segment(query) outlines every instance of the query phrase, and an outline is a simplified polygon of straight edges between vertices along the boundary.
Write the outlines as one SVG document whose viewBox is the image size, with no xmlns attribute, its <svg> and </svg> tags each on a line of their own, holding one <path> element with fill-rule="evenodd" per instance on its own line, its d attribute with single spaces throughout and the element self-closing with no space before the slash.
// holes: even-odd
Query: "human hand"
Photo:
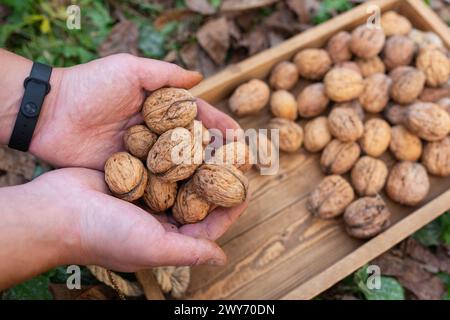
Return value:
<svg viewBox="0 0 450 320">
<path fill-rule="evenodd" d="M 88 169 L 74 168 L 57 170 L 44 174 L 26 185 L 2 189 L 0 193 L 0 203 L 6 202 L 2 207 L 5 211 L 0 222 L 0 260 L 9 262 L 0 266 L 0 289 L 24 280 L 58 265 L 70 264 L 99 265 L 115 270 L 129 272 L 151 267 L 165 265 L 190 265 L 205 264 L 221 265 L 226 262 L 226 255 L 213 241 L 223 234 L 232 222 L 237 219 L 245 209 L 246 203 L 231 209 L 217 208 L 203 221 L 194 225 L 177 226 L 170 223 L 166 216 L 152 215 L 135 205 L 110 196 L 102 172 Z"/>
</svg>

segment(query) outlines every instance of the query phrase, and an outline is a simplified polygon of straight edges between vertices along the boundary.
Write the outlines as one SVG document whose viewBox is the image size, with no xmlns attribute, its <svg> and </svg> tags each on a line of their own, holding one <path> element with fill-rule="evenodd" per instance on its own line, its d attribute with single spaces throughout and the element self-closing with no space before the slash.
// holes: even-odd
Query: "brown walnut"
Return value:
<svg viewBox="0 0 450 320">
<path fill-rule="evenodd" d="M 273 93 L 270 100 L 271 111 L 274 116 L 291 120 L 296 120 L 298 115 L 298 111 L 297 102 L 293 94 L 285 90 L 278 90 Z"/>
<path fill-rule="evenodd" d="M 358 73 L 362 76 L 362 72 L 359 66 L 356 62 L 352 61 L 345 61 L 335 64 L 336 69 L 337 68 L 347 68 L 352 70 Z"/>
<path fill-rule="evenodd" d="M 286 152 L 290 153 L 295 152 L 299 150 L 303 142 L 303 129 L 296 123 L 294 121 L 281 118 L 275 118 L 270 121 L 268 125 L 268 129 L 279 129 L 279 144 L 280 150 Z"/>
<path fill-rule="evenodd" d="M 423 103 L 419 102 L 409 106 L 407 114 L 405 124 L 408 129 L 426 141 L 438 141 L 444 139 L 450 132 L 450 115 L 444 110 L 436 104 L 430 103 Z"/>
<path fill-rule="evenodd" d="M 313 192 L 312 191 L 308 197 L 306 206 L 311 213 L 316 216 L 325 219 L 330 219 L 338 216 L 342 214 L 347 206 L 353 201 L 355 195 L 351 186 L 345 179 L 338 175 L 332 175 L 324 178 Z"/>
<path fill-rule="evenodd" d="M 358 99 L 347 102 L 341 103 L 336 103 L 333 108 L 349 108 L 355 111 L 358 115 L 358 116 L 362 122 L 363 121 L 365 120 L 365 112 L 363 108 L 359 102 Z"/>
<path fill-rule="evenodd" d="M 311 120 L 306 123 L 304 130 L 304 145 L 306 150 L 310 152 L 318 152 L 324 149 L 327 145 L 332 139 L 332 137 L 328 125 L 328 120 L 326 116 L 322 116 Z"/>
<path fill-rule="evenodd" d="M 450 97 L 446 98 L 443 98 L 438 101 L 437 104 L 450 115 Z"/>
<path fill-rule="evenodd" d="M 389 147 L 391 140 L 391 128 L 385 120 L 377 118 L 374 118 L 367 121 L 364 125 L 364 133 L 359 142 L 362 149 L 367 155 L 371 156 L 376 158 L 381 156 Z"/>
<path fill-rule="evenodd" d="M 425 146 L 422 158 L 422 162 L 427 169 L 429 173 L 438 176 L 442 177 L 446 177 L 450 176 L 450 136 L 445 137 L 442 141 L 426 143 L 428 144 Z"/>
<path fill-rule="evenodd" d="M 389 77 L 384 74 L 374 74 L 364 80 L 364 89 L 359 97 L 359 101 L 365 110 L 370 113 L 378 113 L 384 110 L 388 103 L 390 98 L 389 92 L 392 81 Z"/>
<path fill-rule="evenodd" d="M 348 68 L 334 68 L 327 73 L 324 80 L 325 88 L 326 95 L 332 100 L 338 102 L 346 102 L 357 98 L 362 92 L 364 88 L 363 77 L 357 72 Z"/>
<path fill-rule="evenodd" d="M 344 219 L 346 226 L 346 232 L 352 237 L 360 239 L 368 239 L 377 235 L 389 227 L 391 214 L 385 203 L 381 197 L 365 197 L 357 200 L 350 204 L 346 209 L 344 215 Z"/>
<path fill-rule="evenodd" d="M 195 192 L 192 181 L 192 179 L 181 186 L 179 191 L 174 205 L 172 209 L 173 216 L 176 221 L 182 224 L 187 224 L 196 223 L 203 220 L 209 213 L 213 206 Z"/>
<path fill-rule="evenodd" d="M 350 33 L 345 31 L 341 31 L 336 34 L 332 37 L 330 39 L 327 44 L 327 50 L 332 60 L 335 64 L 342 62 L 348 61 L 352 59 L 352 53 L 350 49 L 350 45 L 351 37 Z"/>
<path fill-rule="evenodd" d="M 232 165 L 234 166 L 244 173 L 249 171 L 251 169 L 253 161 L 252 160 L 252 155 L 247 144 L 243 141 L 234 141 L 223 145 L 217 149 L 215 151 L 214 155 L 211 160 L 206 163 L 210 163 L 220 165 Z"/>
<path fill-rule="evenodd" d="M 287 61 L 282 61 L 275 66 L 272 71 L 269 80 L 270 86 L 276 90 L 288 90 L 292 88 L 297 82 L 299 77 L 297 68 L 295 64 L 291 62 Z"/>
<path fill-rule="evenodd" d="M 392 99 L 396 102 L 400 104 L 409 104 L 415 101 L 419 96 L 424 88 L 426 79 L 423 72 L 412 67 L 398 67 L 393 70 L 390 75 L 393 82 L 390 93 Z"/>
<path fill-rule="evenodd" d="M 364 131 L 364 127 L 363 123 L 355 110 L 350 108 L 337 108 L 335 107 L 330 113 L 328 118 L 329 122 L 329 126 L 331 134 L 338 139 L 344 142 L 356 141 L 363 135 Z"/>
<path fill-rule="evenodd" d="M 188 90 L 177 88 L 162 88 L 153 92 L 146 100 L 143 107 L 142 113 L 146 124 L 150 130 L 158 134 L 161 134 L 171 129 L 178 127 L 184 127 L 193 121 L 197 114 L 197 107 L 196 100 Z"/>
<path fill-rule="evenodd" d="M 353 168 L 351 172 L 351 178 L 352 184 L 356 191 L 360 196 L 374 196 L 378 194 L 383 188 L 386 182 L 388 174 L 388 169 L 385 163 L 381 160 L 367 156 L 364 156 L 357 161 Z"/>
<path fill-rule="evenodd" d="M 147 171 L 141 161 L 137 158 L 126 152 L 119 152 L 111 155 L 106 162 L 104 167 L 105 175 L 105 180 L 112 194 L 120 199 L 131 202 L 140 198 L 144 193 L 148 177 Z"/>
<path fill-rule="evenodd" d="M 391 104 L 385 109 L 384 116 L 392 125 L 399 125 L 404 123 L 406 119 L 407 111 L 407 107 L 401 105 L 395 104 Z"/>
<path fill-rule="evenodd" d="M 186 128 L 191 133 L 194 138 L 201 142 L 203 146 L 210 144 L 211 140 L 211 136 L 209 130 L 205 127 L 201 121 L 197 120 L 193 120 Z"/>
<path fill-rule="evenodd" d="M 150 173 L 148 178 L 148 182 L 143 197 L 144 201 L 149 208 L 155 212 L 163 212 L 168 209 L 172 207 L 175 201 L 177 195 L 177 191 L 178 187 L 176 182 L 169 182 L 165 181 L 154 175 Z"/>
<path fill-rule="evenodd" d="M 363 77 L 368 77 L 374 74 L 379 73 L 385 73 L 386 69 L 386 68 L 383 62 L 378 55 L 374 57 L 369 59 L 357 59 L 356 62 L 359 67 L 361 73 Z"/>
<path fill-rule="evenodd" d="M 300 93 L 297 98 L 298 112 L 300 116 L 307 118 L 315 117 L 325 112 L 329 103 L 329 99 L 325 93 L 325 87 L 323 83 L 316 83 L 308 86 L 303 89 Z"/>
<path fill-rule="evenodd" d="M 403 161 L 417 161 L 420 157 L 422 153 L 422 143 L 419 137 L 418 137 L 401 125 L 396 126 L 391 128 L 391 134 L 392 136 L 389 148 L 392 153 L 398 160 Z"/>
<path fill-rule="evenodd" d="M 381 16 L 381 26 L 386 36 L 401 35 L 405 36 L 409 34 L 412 29 L 412 25 L 410 21 L 405 17 L 401 15 L 394 11 L 388 11 Z"/>
<path fill-rule="evenodd" d="M 375 28 L 370 28 L 365 24 L 360 26 L 353 30 L 351 37 L 350 47 L 352 52 L 357 56 L 364 59 L 368 59 L 372 58 L 376 56 L 380 53 L 384 46 L 386 37 L 383 31 L 379 29 Z"/>
<path fill-rule="evenodd" d="M 426 170 L 422 164 L 411 162 L 400 162 L 393 167 L 388 178 L 386 189 L 388 196 L 394 201 L 404 205 L 413 206 L 417 205 L 425 199 L 429 191 L 430 183 Z"/>
<path fill-rule="evenodd" d="M 439 87 L 445 84 L 449 80 L 450 74 L 450 60 L 447 55 L 440 50 L 433 47 L 428 47 L 421 49 L 416 60 L 416 65 L 418 69 L 425 73 L 426 78 L 426 82 L 428 86 L 433 87 Z"/>
<path fill-rule="evenodd" d="M 244 202 L 247 196 L 248 188 L 248 181 L 241 171 L 233 166 L 222 166 L 211 164 L 204 164 L 198 168 L 192 179 L 195 192 L 203 197 L 207 202 L 224 207 L 232 207 Z"/>
<path fill-rule="evenodd" d="M 296 54 L 294 58 L 294 63 L 296 64 L 297 68 L 299 74 L 306 79 L 313 80 L 318 80 L 322 79 L 325 74 L 330 70 L 332 63 L 331 59 L 327 51 L 322 49 L 316 49 L 305 49 Z"/>
<path fill-rule="evenodd" d="M 415 42 L 406 36 L 397 35 L 389 38 L 386 43 L 383 53 L 384 59 L 384 63 L 388 70 L 391 70 L 397 67 L 402 66 L 410 65 L 413 60 L 415 54 L 417 49 Z"/>
<path fill-rule="evenodd" d="M 231 111 L 239 117 L 255 114 L 261 110 L 268 104 L 270 95 L 270 89 L 266 83 L 258 79 L 254 79 L 239 86 L 234 92 L 229 101 L 229 106 Z"/>
<path fill-rule="evenodd" d="M 323 172 L 327 174 L 343 174 L 347 172 L 351 169 L 358 159 L 360 155 L 360 148 L 358 144 L 354 142 L 342 142 L 336 139 L 330 142 L 325 148 L 321 156 L 320 163 Z"/>
<path fill-rule="evenodd" d="M 156 141 L 158 137 L 155 133 L 151 132 L 146 126 L 142 125 L 135 125 L 129 128 L 128 128 L 124 135 L 124 145 L 126 150 L 136 157 L 142 160 L 146 159 L 149 151 L 153 145 Z"/>
</svg>

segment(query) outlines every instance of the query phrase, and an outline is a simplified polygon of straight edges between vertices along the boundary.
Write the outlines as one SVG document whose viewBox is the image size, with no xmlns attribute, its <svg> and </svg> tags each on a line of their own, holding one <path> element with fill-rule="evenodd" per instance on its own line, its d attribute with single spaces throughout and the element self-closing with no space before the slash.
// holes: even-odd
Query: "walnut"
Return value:
<svg viewBox="0 0 450 320">
<path fill-rule="evenodd" d="M 157 135 L 149 130 L 146 126 L 142 125 L 135 125 L 129 128 L 128 128 L 124 135 L 124 145 L 126 150 L 136 157 L 142 160 L 146 159 L 149 151 L 157 139 Z"/>
<path fill-rule="evenodd" d="M 192 179 L 181 186 L 177 196 L 176 201 L 172 209 L 173 216 L 176 221 L 182 224 L 196 223 L 203 220 L 208 214 L 212 208 L 212 205 L 195 192 Z"/>
<path fill-rule="evenodd" d="M 412 162 L 400 162 L 393 167 L 387 180 L 386 189 L 388 196 L 394 201 L 404 205 L 413 206 L 417 205 L 426 198 L 429 191 L 430 185 L 429 179 L 425 168 L 421 164 Z"/>
<path fill-rule="evenodd" d="M 412 25 L 410 21 L 405 17 L 401 15 L 394 11 L 388 11 L 381 16 L 381 26 L 386 36 L 401 35 L 408 35 L 412 29 Z"/>
<path fill-rule="evenodd" d="M 359 97 L 359 101 L 366 111 L 370 113 L 378 113 L 382 111 L 386 107 L 388 103 L 390 98 L 389 94 L 392 81 L 389 77 L 384 74 L 373 74 L 364 80 L 364 89 Z"/>
<path fill-rule="evenodd" d="M 364 131 L 364 126 L 359 116 L 355 110 L 350 108 L 337 108 L 335 107 L 330 113 L 328 118 L 329 122 L 329 126 L 331 134 L 338 139 L 344 142 L 355 141 L 359 139 L 363 135 Z"/>
<path fill-rule="evenodd" d="M 376 73 L 385 73 L 386 69 L 386 68 L 383 62 L 380 58 L 379 56 L 376 56 L 370 59 L 357 59 L 356 62 L 363 76 L 364 77 L 368 77 Z"/>
<path fill-rule="evenodd" d="M 415 29 L 413 29 L 408 35 L 408 37 L 414 41 L 420 48 L 423 48 L 427 47 L 431 45 L 442 48 L 444 47 L 443 41 L 442 40 L 436 33 L 432 32 L 425 32 Z"/>
<path fill-rule="evenodd" d="M 450 59 L 440 50 L 430 47 L 426 47 L 420 51 L 418 56 L 416 60 L 416 65 L 419 70 L 423 71 L 426 76 L 426 82 L 428 86 L 433 87 L 438 87 L 444 85 L 449 80 L 450 74 Z"/>
<path fill-rule="evenodd" d="M 247 144 L 243 141 L 233 141 L 223 145 L 217 149 L 215 151 L 214 155 L 210 161 L 206 161 L 209 163 L 221 165 L 233 165 L 241 171 L 245 173 L 251 169 L 253 161 L 252 160 L 252 155 Z"/>
<path fill-rule="evenodd" d="M 362 137 L 359 141 L 361 147 L 364 152 L 368 155 L 376 158 L 381 156 L 389 147 L 391 140 L 391 128 L 385 120 L 377 118 L 374 118 L 367 121 L 364 125 L 364 133 Z"/>
<path fill-rule="evenodd" d="M 321 155 L 320 164 L 323 172 L 327 174 L 343 174 L 347 172 L 351 169 L 358 159 L 360 155 L 360 148 L 358 144 L 354 142 L 342 142 L 336 139 L 330 142 L 326 147 Z"/>
<path fill-rule="evenodd" d="M 188 90 L 177 88 L 163 88 L 155 91 L 146 99 L 143 108 L 142 113 L 146 124 L 150 130 L 158 134 L 161 134 L 171 129 L 178 127 L 184 127 L 194 120 L 197 114 L 197 107 L 196 100 Z"/>
<path fill-rule="evenodd" d="M 351 37 L 350 33 L 345 31 L 341 31 L 336 34 L 332 37 L 330 39 L 327 44 L 327 50 L 332 60 L 335 64 L 342 62 L 348 61 L 352 59 L 352 53 L 350 49 L 350 45 Z"/>
<path fill-rule="evenodd" d="M 178 187 L 176 182 L 169 182 L 165 181 L 150 173 L 148 177 L 148 180 L 143 197 L 144 201 L 150 209 L 156 212 L 163 212 L 168 209 L 172 207 L 175 201 L 177 195 L 177 191 Z"/>
<path fill-rule="evenodd" d="M 439 100 L 447 98 L 448 99 L 450 100 L 450 98 L 446 97 L 450 97 L 450 82 L 445 85 L 441 87 L 435 88 L 428 87 L 424 88 L 424 89 L 419 97 L 419 100 L 423 102 L 438 102 Z"/>
<path fill-rule="evenodd" d="M 304 145 L 306 150 L 310 152 L 318 152 L 324 149 L 328 143 L 332 140 L 332 137 L 328 125 L 328 120 L 326 116 L 321 116 L 307 122 L 304 129 Z"/>
<path fill-rule="evenodd" d="M 352 61 L 346 61 L 342 62 L 335 64 L 335 68 L 347 68 L 352 70 L 358 73 L 362 76 L 362 72 L 359 66 L 356 62 Z"/>
<path fill-rule="evenodd" d="M 346 232 L 352 237 L 360 239 L 368 239 L 377 235 L 389 227 L 391 214 L 385 203 L 381 197 L 365 197 L 357 200 L 349 205 L 346 209 L 344 215 L 344 219 L 346 226 Z"/>
<path fill-rule="evenodd" d="M 274 116 L 291 120 L 296 120 L 298 115 L 298 111 L 297 102 L 294 96 L 289 92 L 285 90 L 278 90 L 272 94 L 270 101 L 271 111 Z"/>
<path fill-rule="evenodd" d="M 396 104 L 392 104 L 385 109 L 384 115 L 387 120 L 393 125 L 397 125 L 402 124 L 405 122 L 407 111 L 407 107 L 400 105 Z"/>
<path fill-rule="evenodd" d="M 438 105 L 450 115 L 450 98 L 443 98 L 438 101 L 437 104 Z"/>
<path fill-rule="evenodd" d="M 339 102 L 344 102 L 352 100 L 358 97 L 362 92 L 364 88 L 363 79 L 361 75 L 357 72 L 348 68 L 334 68 L 327 73 L 324 80 L 325 86 L 325 90 L 328 97 L 334 101 Z"/>
<path fill-rule="evenodd" d="M 375 28 L 370 28 L 365 24 L 360 26 L 353 30 L 351 37 L 350 47 L 352 52 L 357 56 L 364 59 L 369 59 L 374 57 L 378 55 L 382 50 L 385 43 L 386 36 L 382 30 Z"/>
<path fill-rule="evenodd" d="M 318 217 L 325 219 L 330 219 L 338 216 L 342 214 L 347 206 L 353 201 L 355 195 L 351 186 L 343 177 L 336 175 L 332 175 L 324 178 L 314 191 L 312 191 L 308 197 L 306 206 L 311 213 Z"/>
<path fill-rule="evenodd" d="M 388 169 L 385 163 L 381 160 L 373 158 L 369 156 L 364 156 L 357 161 L 353 168 L 351 172 L 351 178 L 352 184 L 356 191 L 360 196 L 374 196 L 378 194 L 383 188 L 386 182 L 388 174 Z"/>
<path fill-rule="evenodd" d="M 211 140 L 211 135 L 208 129 L 204 126 L 202 122 L 198 120 L 193 120 L 186 128 L 191 134 L 194 138 L 201 142 L 203 146 L 210 144 Z"/>
<path fill-rule="evenodd" d="M 349 108 L 354 110 L 358 115 L 358 116 L 362 122 L 365 118 L 365 112 L 363 108 L 359 102 L 358 99 L 342 103 L 338 103 L 334 105 L 334 108 Z"/>
<path fill-rule="evenodd" d="M 306 79 L 313 80 L 318 80 L 322 79 L 325 74 L 330 70 L 332 63 L 331 59 L 329 55 L 326 50 L 320 49 L 304 49 L 295 55 L 294 62 L 300 75 Z"/>
<path fill-rule="evenodd" d="M 264 132 L 258 131 L 254 139 L 250 139 L 250 149 L 253 160 L 254 158 L 255 165 L 261 172 L 263 174 L 276 174 L 279 166 L 279 150 L 278 146 L 273 143 Z"/>
<path fill-rule="evenodd" d="M 419 102 L 409 106 L 407 114 L 405 124 L 408 129 L 423 139 L 429 141 L 438 141 L 444 139 L 450 132 L 450 115 L 444 110 L 436 104 Z"/>
<path fill-rule="evenodd" d="M 112 194 L 121 199 L 131 202 L 140 198 L 144 193 L 148 177 L 147 171 L 141 161 L 137 158 L 126 152 L 118 152 L 110 156 L 106 162 L 104 167 L 105 175 L 105 180 Z"/>
<path fill-rule="evenodd" d="M 391 128 L 391 134 L 392 136 L 389 148 L 392 153 L 398 160 L 403 161 L 417 161 L 420 157 L 422 153 L 422 143 L 419 137 L 408 131 L 404 126 L 398 125 Z"/>
<path fill-rule="evenodd" d="M 415 42 L 405 36 L 397 35 L 389 38 L 386 43 L 383 53 L 384 59 L 384 63 L 388 70 L 391 70 L 397 67 L 402 66 L 410 65 L 413 60 L 415 54 L 417 49 Z"/>
<path fill-rule="evenodd" d="M 303 142 L 303 129 L 298 124 L 293 121 L 281 118 L 275 118 L 269 121 L 268 128 L 271 129 L 279 129 L 279 146 L 281 151 L 287 152 L 291 153 L 299 150 Z"/>
<path fill-rule="evenodd" d="M 195 192 L 203 197 L 207 202 L 224 207 L 232 207 L 244 202 L 247 196 L 248 188 L 248 181 L 241 171 L 240 171 L 233 166 L 222 166 L 211 164 L 204 164 L 198 168 L 192 179 Z"/>
<path fill-rule="evenodd" d="M 147 166 L 150 171 L 166 181 L 174 182 L 186 179 L 190 177 L 203 160 L 201 147 L 199 148 L 197 144 L 193 141 L 191 133 L 186 128 L 175 128 L 164 133 L 160 136 L 148 154 L 147 162 Z"/>
<path fill-rule="evenodd" d="M 275 66 L 272 71 L 270 77 L 269 82 L 271 87 L 277 90 L 288 90 L 292 88 L 297 82 L 299 77 L 296 65 L 294 63 L 287 61 L 282 61 Z"/>
<path fill-rule="evenodd" d="M 266 83 L 258 79 L 254 79 L 239 86 L 234 92 L 229 101 L 229 106 L 231 111 L 239 117 L 245 116 L 257 113 L 265 107 L 269 101 L 270 94 L 270 90 Z"/>
<path fill-rule="evenodd" d="M 422 162 L 427 169 L 429 173 L 437 176 L 446 177 L 450 176 L 450 137 L 448 136 L 440 141 L 427 143 L 427 145 L 425 146 L 422 158 Z"/>
<path fill-rule="evenodd" d="M 308 86 L 303 89 L 300 93 L 297 98 L 298 112 L 302 117 L 309 118 L 317 116 L 325 112 L 329 103 L 329 99 L 325 93 L 325 87 L 323 83 L 316 83 Z"/>
<path fill-rule="evenodd" d="M 400 104 L 409 104 L 416 100 L 419 96 L 424 88 L 426 79 L 423 72 L 412 67 L 398 67 L 392 71 L 390 75 L 393 82 L 392 86 L 390 91 L 391 97 L 394 101 Z"/>
</svg>

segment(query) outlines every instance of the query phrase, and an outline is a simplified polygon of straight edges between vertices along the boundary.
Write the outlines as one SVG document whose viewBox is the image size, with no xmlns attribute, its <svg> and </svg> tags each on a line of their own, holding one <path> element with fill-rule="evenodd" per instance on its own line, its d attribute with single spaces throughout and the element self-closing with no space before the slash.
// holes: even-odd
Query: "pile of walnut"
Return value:
<svg viewBox="0 0 450 320">
<path fill-rule="evenodd" d="M 309 152 L 322 152 L 320 162 L 323 172 L 328 175 L 310 195 L 306 205 L 314 215 L 326 219 L 338 217 L 343 214 L 348 234 L 358 238 L 370 238 L 380 233 L 389 225 L 390 213 L 380 194 L 382 188 L 394 202 L 410 206 L 418 205 L 429 194 L 429 174 L 442 177 L 450 176 L 450 65 L 449 54 L 436 34 L 414 30 L 409 20 L 393 11 L 383 14 L 381 21 L 382 28 L 371 28 L 364 24 L 350 32 L 342 31 L 331 37 L 324 49 L 306 49 L 297 53 L 292 61 L 279 62 L 273 69 L 269 78 L 269 85 L 260 80 L 253 80 L 238 87 L 229 101 L 230 109 L 238 116 L 255 114 L 268 103 L 274 117 L 267 127 L 280 129 L 280 150 L 287 152 L 296 152 L 303 146 Z M 384 161 L 377 159 L 389 150 L 398 161 L 390 171 Z M 299 79 L 308 80 L 309 84 L 295 97 L 291 91 L 297 86 Z M 299 119 L 308 121 L 303 127 L 296 123 Z M 350 172 L 348 180 L 341 176 Z M 355 192 L 360 198 L 355 201 Z"/>
<path fill-rule="evenodd" d="M 238 170 L 234 165 L 227 165 L 220 162 L 209 164 L 204 163 L 205 148 L 210 142 L 209 132 L 195 118 L 197 114 L 196 100 L 187 90 L 174 88 L 163 88 L 152 93 L 145 101 L 142 112 L 145 125 L 136 125 L 129 128 L 124 135 L 124 144 L 127 152 L 119 152 L 112 155 L 105 164 L 105 180 L 112 194 L 120 199 L 143 205 L 152 213 L 161 213 L 171 211 L 175 220 L 182 224 L 195 223 L 202 220 L 217 206 L 228 207 L 235 206 L 245 201 L 248 189 L 248 181 L 243 172 L 249 169 L 249 165 L 240 165 Z M 229 150 L 238 150 L 237 146 L 240 142 L 232 142 L 216 150 L 215 158 Z M 172 155 L 187 155 L 187 158 L 178 159 Z M 178 160 L 191 159 L 191 162 L 182 162 Z"/>
</svg>

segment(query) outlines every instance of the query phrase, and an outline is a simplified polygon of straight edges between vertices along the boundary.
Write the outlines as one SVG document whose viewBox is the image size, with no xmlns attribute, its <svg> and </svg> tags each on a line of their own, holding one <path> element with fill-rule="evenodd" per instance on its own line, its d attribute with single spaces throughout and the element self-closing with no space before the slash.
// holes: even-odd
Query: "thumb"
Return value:
<svg viewBox="0 0 450 320">
<path fill-rule="evenodd" d="M 136 57 L 135 64 L 137 73 L 141 86 L 148 91 L 153 91 L 162 87 L 173 87 L 189 89 L 199 83 L 204 78 L 199 72 L 186 70 L 172 63 L 151 59 Z"/>
</svg>

